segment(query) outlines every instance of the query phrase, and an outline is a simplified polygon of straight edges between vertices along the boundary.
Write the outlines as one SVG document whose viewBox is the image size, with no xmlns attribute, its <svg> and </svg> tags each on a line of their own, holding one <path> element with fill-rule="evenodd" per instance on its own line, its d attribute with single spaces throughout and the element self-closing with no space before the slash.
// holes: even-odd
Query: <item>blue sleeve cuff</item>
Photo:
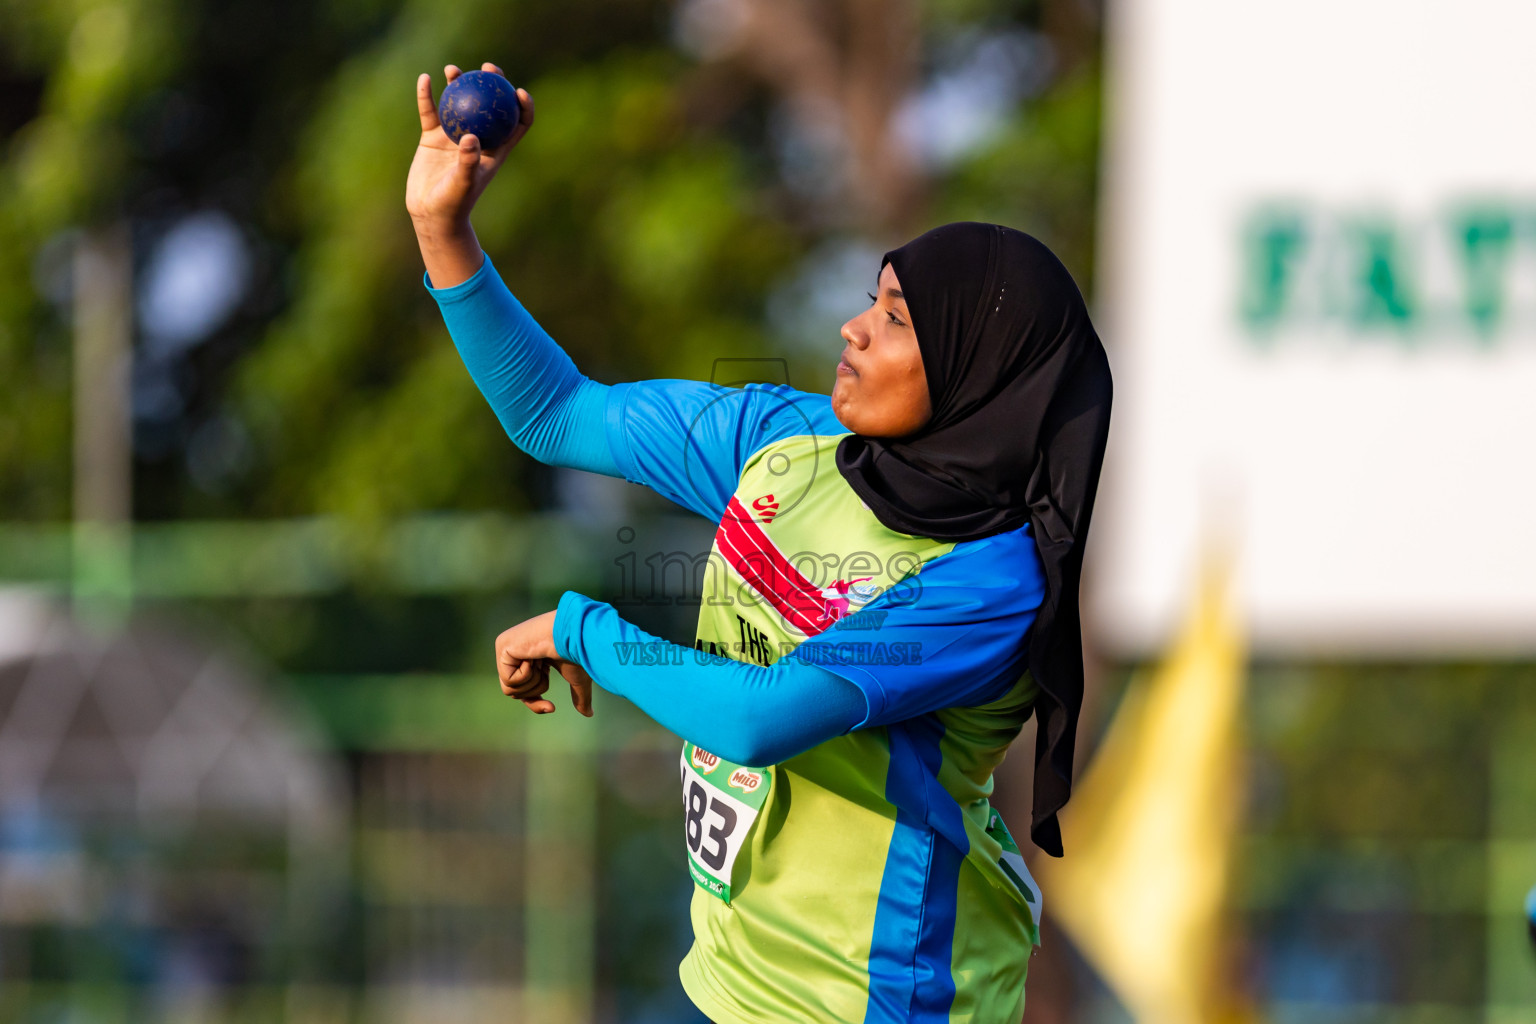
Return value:
<svg viewBox="0 0 1536 1024">
<path fill-rule="evenodd" d="M 427 290 L 440 305 L 459 301 L 475 293 L 483 287 L 487 279 L 494 271 L 490 257 L 482 251 L 482 263 L 473 275 L 459 284 L 439 289 L 433 287 L 429 276 L 424 270 L 423 283 Z"/>
<path fill-rule="evenodd" d="M 573 661 L 584 666 L 588 660 L 585 642 L 585 632 L 588 618 L 609 606 L 573 591 L 565 591 L 557 604 L 556 615 L 552 635 L 557 654 L 562 660 Z"/>
</svg>

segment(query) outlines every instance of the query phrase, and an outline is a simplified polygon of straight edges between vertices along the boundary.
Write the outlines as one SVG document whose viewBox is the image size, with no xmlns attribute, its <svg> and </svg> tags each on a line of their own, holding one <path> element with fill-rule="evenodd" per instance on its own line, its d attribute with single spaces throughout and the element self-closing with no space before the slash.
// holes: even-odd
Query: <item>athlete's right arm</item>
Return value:
<svg viewBox="0 0 1536 1024">
<path fill-rule="evenodd" d="M 521 123 L 507 143 L 494 151 L 482 152 L 475 137 L 467 134 L 455 146 L 440 128 L 428 74 L 417 81 L 417 105 L 422 132 L 407 181 L 406 198 L 432 290 L 467 367 L 514 441 L 541 461 L 618 476 L 650 488 L 715 522 L 722 516 L 746 459 L 766 444 L 798 433 L 846 433 L 831 413 L 829 398 L 778 386 L 750 385 L 742 390 L 686 380 L 653 380 L 607 387 L 588 380 L 511 295 L 482 252 L 469 220 L 472 209 L 508 154 L 533 124 L 533 98 L 520 89 Z M 461 72 L 450 65 L 444 75 L 451 81 Z M 500 74 L 494 64 L 481 69 Z"/>
<path fill-rule="evenodd" d="M 427 288 L 437 301 L 449 331 L 470 374 L 515 444 L 542 462 L 614 476 L 622 475 L 611 453 L 605 423 L 609 387 L 583 376 L 569 357 L 512 295 L 487 256 L 469 279 L 450 288 Z"/>
<path fill-rule="evenodd" d="M 425 284 L 437 300 L 453 339 L 471 375 L 515 443 L 540 461 L 617 476 L 620 471 L 610 454 L 604 424 L 607 388 L 582 376 L 566 354 L 512 296 L 479 245 L 469 219 L 474 206 L 508 154 L 534 123 L 533 101 L 525 90 L 518 89 L 521 122 L 507 142 L 494 151 L 482 152 L 477 137 L 467 134 L 454 144 L 441 130 L 429 75 L 418 77 L 416 95 L 422 132 L 407 180 L 406 201 L 426 268 Z M 451 83 L 461 72 L 449 64 L 444 75 Z M 500 68 L 488 63 L 481 70 L 501 75 Z"/>
</svg>

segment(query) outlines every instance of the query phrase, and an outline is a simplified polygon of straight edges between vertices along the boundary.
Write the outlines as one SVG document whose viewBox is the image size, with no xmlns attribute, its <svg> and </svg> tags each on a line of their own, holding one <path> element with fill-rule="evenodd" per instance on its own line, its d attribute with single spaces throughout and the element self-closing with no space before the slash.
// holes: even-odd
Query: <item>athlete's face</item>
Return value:
<svg viewBox="0 0 1536 1024">
<path fill-rule="evenodd" d="M 846 344 L 837 369 L 831 404 L 838 420 L 852 432 L 869 437 L 902 437 L 918 431 L 931 418 L 931 407 L 922 358 L 901 289 L 892 265 L 887 264 L 881 272 L 872 306 L 843 325 L 841 334 Z"/>
</svg>

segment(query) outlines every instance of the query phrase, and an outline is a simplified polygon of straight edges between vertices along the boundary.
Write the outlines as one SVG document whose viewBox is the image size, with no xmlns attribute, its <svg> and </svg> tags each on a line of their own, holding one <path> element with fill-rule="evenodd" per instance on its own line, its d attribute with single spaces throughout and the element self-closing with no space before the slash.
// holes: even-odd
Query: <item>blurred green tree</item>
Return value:
<svg viewBox="0 0 1536 1024">
<path fill-rule="evenodd" d="M 237 306 L 208 335 L 161 361 L 160 406 L 136 395 L 135 511 L 139 518 L 340 513 L 364 524 L 427 508 L 526 508 L 543 502 L 527 459 L 505 442 L 460 365 L 426 294 L 401 192 L 416 130 L 410 94 L 416 73 L 493 58 L 538 99 L 539 123 L 477 211 L 477 230 L 505 278 L 586 372 L 604 381 L 655 376 L 709 377 L 712 359 L 780 354 L 787 342 L 765 310 L 815 268 L 828 243 L 853 240 L 872 253 L 944 218 L 998 219 L 1041 235 L 1090 286 L 1098 118 L 1096 5 L 1075 0 L 914 0 L 762 3 L 757 0 L 576 0 L 562 4 L 343 0 L 318 6 L 291 0 L 83 0 L 49 5 L 0 0 L 0 506 L 6 519 L 53 520 L 69 514 L 69 396 L 68 249 L 80 230 L 123 220 L 132 226 L 139 277 L 172 226 L 198 211 L 219 210 L 240 227 L 251 265 Z M 825 388 L 838 346 L 835 316 L 792 350 L 797 387 Z M 847 287 L 847 313 L 859 307 L 861 288 Z"/>
</svg>

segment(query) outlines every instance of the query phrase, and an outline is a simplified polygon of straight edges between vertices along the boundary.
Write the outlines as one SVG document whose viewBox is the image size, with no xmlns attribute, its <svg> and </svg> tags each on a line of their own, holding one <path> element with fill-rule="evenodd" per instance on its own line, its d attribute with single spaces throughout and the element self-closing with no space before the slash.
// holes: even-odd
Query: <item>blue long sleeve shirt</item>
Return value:
<svg viewBox="0 0 1536 1024">
<path fill-rule="evenodd" d="M 554 637 L 561 656 L 581 664 L 602 688 L 629 699 L 660 724 L 693 743 L 739 764 L 773 764 L 858 726 L 869 714 L 864 692 L 839 674 L 792 658 L 765 667 L 716 657 L 658 639 L 627 622 L 609 605 L 567 591 L 558 604 Z M 613 476 L 624 476 L 609 444 L 605 427 L 613 388 L 588 379 L 511 293 L 487 256 L 478 271 L 462 284 L 437 290 L 424 278 L 468 371 L 514 443 L 541 462 Z"/>
</svg>

